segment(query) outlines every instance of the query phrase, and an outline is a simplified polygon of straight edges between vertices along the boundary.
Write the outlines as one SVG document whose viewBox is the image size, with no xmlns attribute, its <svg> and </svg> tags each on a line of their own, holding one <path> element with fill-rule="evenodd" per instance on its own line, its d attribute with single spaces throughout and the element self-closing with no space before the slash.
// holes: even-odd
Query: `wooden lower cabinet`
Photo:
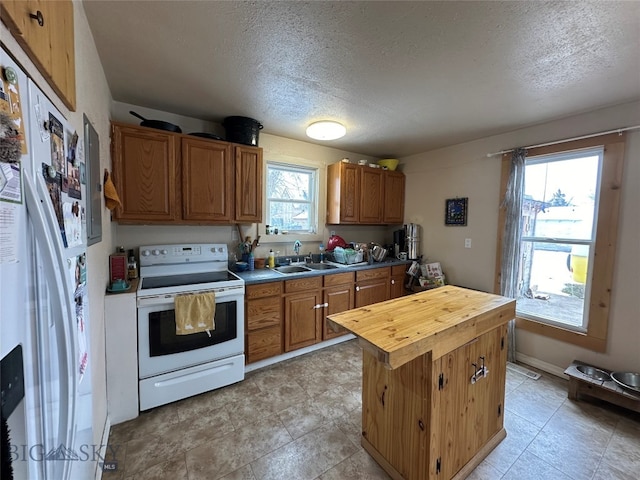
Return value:
<svg viewBox="0 0 640 480">
<path fill-rule="evenodd" d="M 390 288 L 390 299 L 398 298 L 405 295 L 405 290 L 404 286 L 405 278 L 407 267 L 406 265 L 397 265 L 391 267 Z"/>
<path fill-rule="evenodd" d="M 284 330 L 285 334 L 284 349 L 287 352 L 315 344 L 322 340 L 323 311 L 322 298 L 322 276 L 316 277 L 307 277 L 285 282 L 285 294 L 284 298 L 285 322 Z"/>
<path fill-rule="evenodd" d="M 356 272 L 355 303 L 356 308 L 388 300 L 390 297 L 390 267 L 383 267 L 379 268 L 366 270 Z"/>
<path fill-rule="evenodd" d="M 323 301 L 324 305 L 323 326 L 323 340 L 334 338 L 348 333 L 345 329 L 341 328 L 337 331 L 330 327 L 326 319 L 326 316 L 345 311 L 354 308 L 354 273 L 350 272 L 324 276 L 324 284 Z"/>
<path fill-rule="evenodd" d="M 364 448 L 388 471 L 396 471 L 405 480 L 450 479 L 471 466 L 466 464 L 486 445 L 500 440 L 504 437 L 503 420 L 506 368 L 506 325 L 502 325 L 435 360 L 429 352 L 393 370 L 389 369 L 367 350 L 363 350 L 363 376 L 362 441 Z M 483 358 L 488 374 L 471 383 L 474 370 L 482 366 Z"/>
<path fill-rule="evenodd" d="M 245 301 L 245 351 L 247 364 L 282 354 L 283 350 L 283 311 L 282 304 L 283 282 L 273 282 L 269 283 L 246 286 Z"/>
</svg>

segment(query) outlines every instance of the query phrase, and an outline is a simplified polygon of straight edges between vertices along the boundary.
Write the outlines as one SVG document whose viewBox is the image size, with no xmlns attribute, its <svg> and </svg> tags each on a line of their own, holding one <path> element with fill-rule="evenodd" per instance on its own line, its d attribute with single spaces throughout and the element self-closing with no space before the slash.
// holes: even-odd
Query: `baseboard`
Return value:
<svg viewBox="0 0 640 480">
<path fill-rule="evenodd" d="M 109 415 L 107 414 L 103 431 L 101 440 L 99 458 L 104 459 L 107 452 L 107 448 L 111 425 L 111 420 Z M 96 467 L 95 480 L 101 480 L 102 478 L 103 468 L 102 461 L 99 460 Z"/>
<path fill-rule="evenodd" d="M 250 364 L 245 366 L 245 373 L 260 369 L 283 361 L 292 358 L 337 344 L 356 338 L 353 334 L 348 334 L 316 344 L 289 352 Z"/>
<path fill-rule="evenodd" d="M 534 367 L 548 373 L 563 379 L 568 379 L 564 373 L 564 369 L 555 365 L 545 362 L 534 357 L 529 356 L 521 353 L 516 352 L 516 360 L 521 363 Z"/>
</svg>

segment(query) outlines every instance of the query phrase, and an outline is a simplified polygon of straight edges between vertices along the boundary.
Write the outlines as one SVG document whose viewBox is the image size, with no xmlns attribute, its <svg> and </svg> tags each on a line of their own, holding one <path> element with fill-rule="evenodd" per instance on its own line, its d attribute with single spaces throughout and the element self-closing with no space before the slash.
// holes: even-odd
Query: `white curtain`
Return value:
<svg viewBox="0 0 640 480">
<path fill-rule="evenodd" d="M 510 175 L 502 207 L 506 209 L 505 223 L 502 241 L 501 270 L 501 281 L 500 288 L 502 296 L 517 298 L 519 289 L 518 280 L 521 238 L 522 230 L 522 207 L 524 192 L 525 166 L 525 160 L 527 152 L 523 147 L 514 150 L 512 154 Z M 516 351 L 515 338 L 515 320 L 511 320 L 508 325 L 508 348 L 507 361 L 515 362 Z"/>
</svg>

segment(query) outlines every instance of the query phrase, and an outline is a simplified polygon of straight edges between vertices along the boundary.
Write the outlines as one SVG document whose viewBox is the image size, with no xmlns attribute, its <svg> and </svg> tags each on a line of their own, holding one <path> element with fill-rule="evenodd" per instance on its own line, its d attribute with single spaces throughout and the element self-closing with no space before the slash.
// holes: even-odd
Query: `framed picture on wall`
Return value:
<svg viewBox="0 0 640 480">
<path fill-rule="evenodd" d="M 445 226 L 467 226 L 468 198 L 466 197 L 462 198 L 447 199 L 445 207 Z"/>
</svg>

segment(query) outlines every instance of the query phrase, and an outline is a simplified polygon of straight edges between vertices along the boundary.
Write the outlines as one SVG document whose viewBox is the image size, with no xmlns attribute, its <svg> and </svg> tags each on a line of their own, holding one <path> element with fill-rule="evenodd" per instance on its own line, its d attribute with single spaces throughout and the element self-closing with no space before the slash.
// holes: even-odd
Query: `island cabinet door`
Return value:
<svg viewBox="0 0 640 480">
<path fill-rule="evenodd" d="M 503 428 L 504 400 L 504 392 L 506 373 L 506 324 L 481 336 L 436 360 L 433 365 L 434 392 L 432 417 L 437 423 L 433 425 L 435 435 L 431 447 L 431 460 L 429 468 L 432 474 L 437 473 L 438 463 L 440 470 L 437 478 L 451 478 L 495 435 Z M 483 365 L 486 371 L 486 375 L 481 374 Z M 438 380 L 442 373 L 442 383 Z"/>
<path fill-rule="evenodd" d="M 429 469 L 428 447 L 430 436 L 430 399 L 431 384 L 430 377 L 432 369 L 430 353 L 423 355 L 393 370 L 388 370 L 374 355 L 363 349 L 362 435 L 364 448 L 378 460 L 378 455 L 387 462 L 406 480 L 427 480 Z"/>
</svg>

